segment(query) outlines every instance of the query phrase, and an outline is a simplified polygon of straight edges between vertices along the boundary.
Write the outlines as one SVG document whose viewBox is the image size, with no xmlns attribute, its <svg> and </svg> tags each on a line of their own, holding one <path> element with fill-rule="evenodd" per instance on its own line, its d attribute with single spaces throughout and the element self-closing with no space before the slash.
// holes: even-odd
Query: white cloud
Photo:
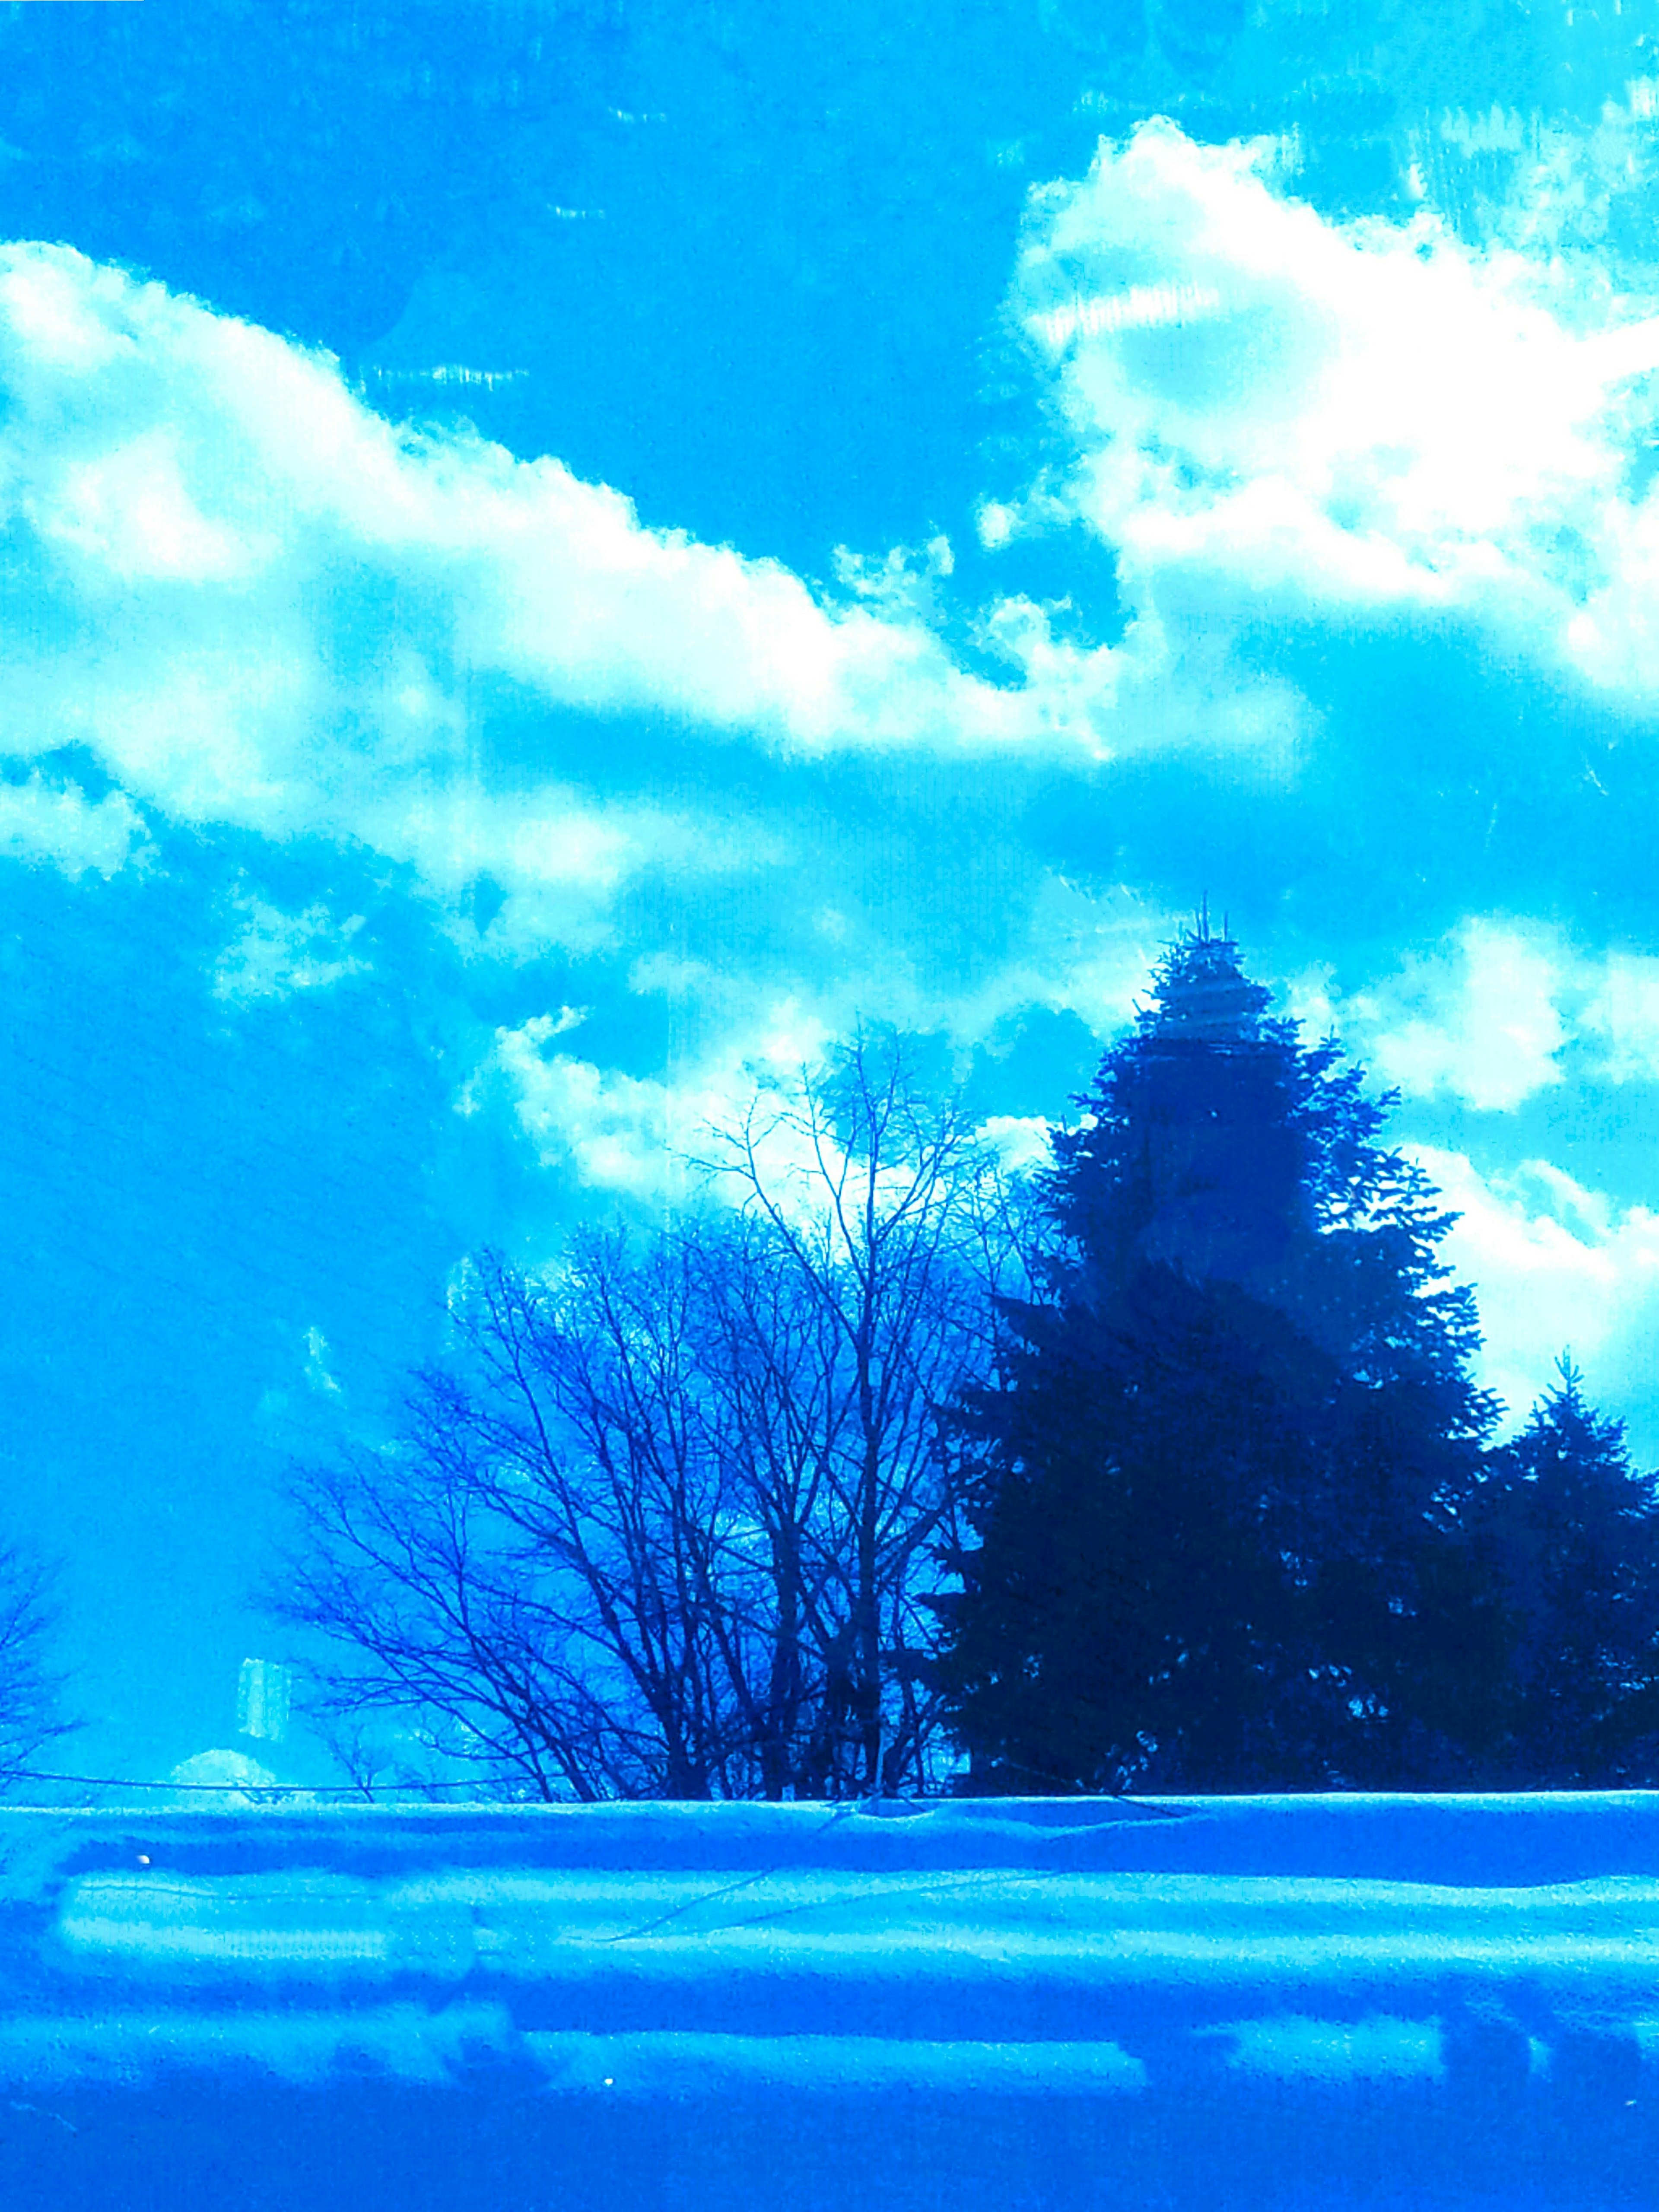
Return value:
<svg viewBox="0 0 1659 2212">
<path fill-rule="evenodd" d="M 324 1333 L 314 1325 L 307 1328 L 303 1339 L 307 1354 L 304 1374 L 307 1387 L 319 1396 L 337 1399 L 343 1397 L 343 1389 L 329 1368 L 330 1348 Z"/>
<path fill-rule="evenodd" d="M 948 538 L 938 533 L 919 550 L 902 545 L 892 547 L 884 557 L 860 556 L 843 545 L 834 549 L 833 562 L 837 581 L 866 605 L 890 619 L 903 622 L 917 619 L 932 624 L 939 614 L 939 583 L 954 572 L 954 555 Z"/>
<path fill-rule="evenodd" d="M 1510 1176 L 1484 1176 L 1461 1153 L 1418 1146 L 1409 1150 L 1462 1217 L 1443 1249 L 1461 1279 L 1474 1283 L 1486 1340 L 1481 1380 L 1499 1393 L 1517 1420 L 1553 1382 L 1556 1357 L 1568 1346 L 1585 1372 L 1590 1395 L 1638 1423 L 1659 1445 L 1659 1406 L 1654 1405 L 1651 1346 L 1659 1329 L 1659 1215 L 1644 1206 L 1616 1207 L 1547 1161 L 1529 1161 Z"/>
<path fill-rule="evenodd" d="M 479 1109 L 492 1078 L 505 1078 L 514 1116 L 546 1165 L 567 1170 L 583 1185 L 645 1200 L 678 1201 L 702 1186 L 706 1165 L 725 1156 L 716 1132 L 733 1128 L 763 1090 L 775 1091 L 781 1118 L 763 1103 L 759 1124 L 770 1131 L 762 1144 L 775 1188 L 809 1200 L 817 1179 L 812 1150 L 782 1110 L 804 1069 L 818 1063 L 836 1033 L 792 1000 L 763 1003 L 756 994 L 747 1005 L 742 1028 L 725 1024 L 716 1048 L 668 1068 L 662 1078 L 635 1076 L 551 1047 L 586 1018 L 569 1006 L 496 1031 L 491 1053 L 460 1092 L 457 1109 L 469 1115 Z M 1010 1170 L 1047 1160 L 1049 1123 L 1041 1117 L 1001 1115 L 982 1121 L 977 1133 Z"/>
<path fill-rule="evenodd" d="M 1571 1035 L 1560 1001 L 1581 992 L 1580 966 L 1553 932 L 1540 925 L 1477 917 L 1466 920 L 1432 955 L 1411 958 L 1395 976 L 1344 1001 L 1334 1020 L 1380 1079 L 1417 1099 L 1448 1094 L 1479 1109 L 1508 1110 L 1561 1080 L 1559 1057 Z M 1306 997 L 1295 1009 L 1306 1020 L 1314 1009 Z"/>
<path fill-rule="evenodd" d="M 637 1079 L 566 1054 L 532 1059 L 517 1038 L 502 1042 L 501 1062 L 519 1081 L 518 1117 L 538 1144 L 544 1164 L 568 1164 L 583 1185 L 642 1198 L 665 1195 L 683 1179 L 675 1158 L 687 1133 L 684 1103 L 673 1087 L 656 1079 Z"/>
<path fill-rule="evenodd" d="M 247 537 L 204 515 L 185 485 L 178 432 L 160 429 L 141 433 L 112 450 L 69 461 L 58 474 L 54 498 L 35 503 L 32 519 L 46 540 L 79 556 L 87 567 L 126 584 L 172 580 L 200 584 L 249 578 L 276 550 L 269 537 Z"/>
<path fill-rule="evenodd" d="M 1089 727 L 1097 732 L 1100 753 L 1119 757 L 1191 749 L 1247 753 L 1287 769 L 1294 765 L 1297 748 L 1313 733 L 1313 719 L 1301 696 L 1289 683 L 1241 667 L 1233 656 L 1229 629 L 1206 613 L 1195 623 L 1172 619 L 1144 592 L 1121 643 L 1087 648 L 1056 639 L 1049 610 L 1019 594 L 995 603 L 977 626 L 980 644 L 1018 671 L 1034 721 L 1058 734 Z M 1012 509 L 992 508 L 981 515 L 981 532 L 992 544 L 1019 526 Z"/>
<path fill-rule="evenodd" d="M 715 1047 L 700 1054 L 673 1055 L 662 1077 L 635 1076 L 550 1047 L 583 1023 L 586 1014 L 567 1006 L 495 1032 L 492 1051 L 463 1090 L 456 1104 L 465 1115 L 477 1111 L 491 1076 L 505 1077 L 517 1123 L 536 1145 L 544 1164 L 568 1169 L 584 1184 L 643 1199 L 682 1197 L 697 1177 L 692 1163 L 708 1157 L 710 1130 L 729 1125 L 761 1082 L 775 1078 L 786 1085 L 821 1057 L 836 1033 L 817 1012 L 786 997 L 770 996 L 757 981 L 727 995 Z M 635 976 L 635 987 L 695 989 L 702 978 L 659 957 L 648 978 Z"/>
<path fill-rule="evenodd" d="M 1583 1026 L 1601 1045 L 1601 1072 L 1617 1082 L 1659 1080 L 1659 957 L 1616 951 L 1607 956 L 1583 1016 Z"/>
<path fill-rule="evenodd" d="M 705 737 L 746 736 L 791 757 L 913 747 L 954 757 L 1037 744 L 1099 752 L 1087 697 L 1038 701 L 960 671 L 892 576 L 882 589 L 848 556 L 856 605 L 828 610 L 783 566 L 641 525 L 629 500 L 549 459 L 524 462 L 466 434 L 416 436 L 377 416 L 349 391 L 332 362 L 62 248 L 12 245 L 0 250 L 0 505 L 33 587 L 9 594 L 8 745 L 21 757 L 73 740 L 91 744 L 129 792 L 182 820 L 363 838 L 453 890 L 458 871 L 481 864 L 532 885 L 578 881 L 599 897 L 662 824 L 635 822 L 574 790 L 589 767 L 567 732 L 527 808 L 548 834 L 515 841 L 482 749 L 475 687 L 504 680 L 543 707 L 590 716 L 660 713 Z M 949 566 L 942 539 L 923 556 L 933 577 Z"/>
<path fill-rule="evenodd" d="M 690 1090 L 658 1079 L 635 1077 L 565 1052 L 548 1050 L 553 1039 L 578 1025 L 567 1007 L 557 1017 L 544 1015 L 497 1032 L 491 1059 L 461 1094 L 461 1111 L 474 1111 L 483 1076 L 497 1070 L 507 1079 L 517 1121 L 536 1146 L 544 1164 L 565 1168 L 583 1185 L 639 1199 L 670 1197 L 684 1187 L 684 1170 L 678 1161 L 708 1119 L 719 1116 L 730 1104 L 729 1093 L 711 1089 Z"/>
<path fill-rule="evenodd" d="M 298 914 L 287 912 L 244 890 L 232 902 L 241 918 L 241 928 L 221 954 L 211 974 L 215 996 L 239 1005 L 286 999 L 299 992 L 322 988 L 347 977 L 368 972 L 370 963 L 346 950 L 365 918 L 356 915 L 337 924 L 325 903 L 314 903 Z"/>
<path fill-rule="evenodd" d="M 994 1150 L 1003 1169 L 1011 1174 L 1053 1165 L 1051 1139 L 1054 1125 L 1043 1116 L 989 1116 L 975 1132 L 979 1139 Z"/>
<path fill-rule="evenodd" d="M 965 673 L 930 627 L 955 561 L 944 537 L 879 557 L 840 556 L 847 606 L 826 607 L 783 566 L 641 525 L 628 500 L 547 459 L 525 463 L 468 434 L 416 435 L 378 416 L 348 388 L 333 362 L 59 247 L 0 246 L 0 510 L 17 555 L 0 635 L 9 668 L 4 749 L 19 763 L 71 743 L 87 747 L 125 792 L 98 815 L 106 852 L 131 805 L 175 822 L 363 847 L 393 861 L 447 908 L 464 951 L 636 952 L 627 898 L 647 878 L 726 898 L 724 878 L 753 878 L 750 903 L 785 899 L 789 869 L 816 871 L 817 906 L 846 917 L 842 956 L 767 956 L 771 996 L 817 994 L 833 963 L 846 1010 L 905 991 L 912 902 L 892 896 L 907 865 L 904 822 L 888 824 L 890 886 L 878 898 L 828 865 L 837 823 L 805 854 L 786 787 L 763 821 L 719 766 L 731 742 L 757 745 L 814 776 L 825 757 L 921 756 L 919 773 L 940 778 L 1006 761 L 1092 764 L 1112 753 L 1209 740 L 1269 749 L 1305 732 L 1301 703 L 1282 684 L 1234 681 L 1223 653 L 1174 652 L 1151 616 L 1123 645 L 1085 651 L 1057 639 L 1044 610 L 1012 598 L 990 613 L 982 635 L 1009 670 L 1006 685 Z M 308 970 L 283 970 L 276 921 L 254 923 L 215 978 L 221 991 L 303 988 Z M 629 747 L 643 745 L 641 716 L 678 756 L 660 800 Z M 478 908 L 469 893 L 486 876 L 502 895 Z"/>
<path fill-rule="evenodd" d="M 1647 616 L 1659 578 L 1659 501 L 1626 494 L 1626 466 L 1654 410 L 1645 380 L 1659 366 L 1659 320 L 1605 295 L 1571 294 L 1558 259 L 1462 244 L 1426 214 L 1407 223 L 1332 222 L 1271 188 L 1269 142 L 1203 147 L 1163 120 L 1144 124 L 1123 147 L 1104 143 L 1088 179 L 1036 195 L 1013 301 L 1050 373 L 1077 445 L 1069 480 L 1042 483 L 1025 509 L 1005 505 L 987 519 L 994 542 L 1062 513 L 1081 515 L 1117 549 L 1127 596 L 1140 621 L 1163 623 L 1179 656 L 1185 635 L 1266 616 L 1402 610 L 1476 617 L 1513 647 L 1646 699 L 1659 687 L 1659 636 Z"/>
<path fill-rule="evenodd" d="M 76 879 L 91 871 L 108 880 L 132 861 L 142 863 L 154 854 L 141 815 L 125 794 L 116 790 L 94 804 L 77 784 L 48 781 L 37 769 L 21 783 L 0 782 L 0 854 L 31 863 L 49 863 Z"/>
<path fill-rule="evenodd" d="M 893 1024 L 900 1031 L 937 1037 L 951 1048 L 963 1074 L 971 1048 L 1009 1030 L 1031 1008 L 1073 1012 L 1103 1039 L 1126 1026 L 1171 922 L 1121 885 L 1095 894 L 1055 874 L 1037 878 L 1011 949 L 959 988 L 926 984 L 863 932 L 855 942 L 846 914 L 805 910 L 807 930 L 830 945 L 830 970 L 797 976 L 759 963 L 716 964 L 660 948 L 640 956 L 627 971 L 629 993 L 669 1000 L 672 1044 L 659 1071 L 622 1070 L 562 1042 L 588 1018 L 569 1006 L 495 1031 L 490 1049 L 459 1094 L 456 1109 L 469 1116 L 501 1103 L 534 1145 L 543 1163 L 588 1187 L 667 1203 L 690 1194 L 698 1177 L 688 1163 L 708 1156 L 709 1129 L 729 1124 L 764 1080 L 788 1085 L 862 1020 Z M 1047 1143 L 1045 1121 L 995 1116 L 983 1132 L 1011 1165 L 1026 1164 Z"/>
<path fill-rule="evenodd" d="M 1334 991 L 1329 969 L 1310 971 L 1291 981 L 1286 1005 L 1311 1036 L 1334 1030 L 1379 1080 L 1418 1100 L 1450 1097 L 1480 1110 L 1507 1111 L 1570 1079 L 1649 1083 L 1659 1081 L 1659 957 L 1615 948 L 1590 951 L 1555 925 L 1520 917 L 1470 916 L 1426 952 L 1407 955 L 1397 969 L 1345 996 Z"/>
</svg>

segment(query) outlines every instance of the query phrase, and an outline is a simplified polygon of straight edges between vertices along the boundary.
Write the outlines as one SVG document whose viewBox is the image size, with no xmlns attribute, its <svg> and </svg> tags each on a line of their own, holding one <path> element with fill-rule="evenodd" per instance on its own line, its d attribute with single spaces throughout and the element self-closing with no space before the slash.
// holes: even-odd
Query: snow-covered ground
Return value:
<svg viewBox="0 0 1659 2212">
<path fill-rule="evenodd" d="M 1589 1796 L 1022 1802 L 970 1807 L 276 1808 L 229 1811 L 1 1811 L 0 2204 L 136 2212 L 199 2207 L 586 2212 L 587 2208 L 1038 2208 L 1629 2206 L 1659 2204 L 1659 1793 Z"/>
</svg>

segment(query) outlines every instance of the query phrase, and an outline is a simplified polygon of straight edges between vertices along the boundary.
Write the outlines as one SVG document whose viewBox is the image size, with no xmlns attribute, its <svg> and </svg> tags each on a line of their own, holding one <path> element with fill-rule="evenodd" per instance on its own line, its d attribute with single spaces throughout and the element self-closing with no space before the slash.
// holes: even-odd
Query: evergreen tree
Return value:
<svg viewBox="0 0 1659 2212">
<path fill-rule="evenodd" d="M 1057 1133 L 1045 1194 L 1056 1237 L 1039 1302 L 1006 1302 L 1001 1375 L 959 1409 L 980 1546 L 948 1555 L 962 1591 L 938 1601 L 946 1623 L 944 1687 L 978 1789 L 1232 1789 L 1455 1782 L 1474 1772 L 1494 1743 L 1503 1663 L 1502 1616 L 1464 1524 L 1497 1408 L 1468 1373 L 1479 1339 L 1471 1294 L 1447 1285 L 1437 1248 L 1453 1220 L 1421 1172 L 1377 1141 L 1391 1099 L 1372 1100 L 1334 1042 L 1309 1049 L 1242 969 L 1236 944 L 1202 924 L 1168 951 L 1134 1030 L 1106 1054 L 1079 1127 Z"/>
<path fill-rule="evenodd" d="M 1521 1434 L 1496 1453 L 1473 1518 L 1498 1569 L 1511 1635 L 1511 1676 L 1503 1779 L 1512 1788 L 1584 1788 L 1651 1785 L 1659 1775 L 1659 1480 L 1632 1468 L 1622 1423 L 1602 1418 L 1584 1401 L 1579 1371 L 1563 1357 L 1559 1386 L 1544 1395 Z"/>
</svg>

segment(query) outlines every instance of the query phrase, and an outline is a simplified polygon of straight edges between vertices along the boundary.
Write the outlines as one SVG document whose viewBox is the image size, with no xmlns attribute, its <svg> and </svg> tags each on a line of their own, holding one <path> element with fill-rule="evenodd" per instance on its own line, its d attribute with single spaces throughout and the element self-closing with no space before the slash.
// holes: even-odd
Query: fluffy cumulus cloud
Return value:
<svg viewBox="0 0 1659 2212">
<path fill-rule="evenodd" d="M 646 1192 L 665 1131 L 693 1123 L 748 1065 L 801 1060 L 862 1014 L 975 1042 L 1038 1005 L 1109 1028 L 1124 1017 L 1160 931 L 1139 900 L 1071 882 L 1022 842 L 1010 777 L 1095 766 L 1124 727 L 1180 733 L 1184 680 L 1145 653 L 1071 656 L 1046 642 L 1042 611 L 1009 602 L 988 618 L 1008 676 L 1000 684 L 959 665 L 939 634 L 952 556 L 940 537 L 915 558 L 840 558 L 841 602 L 828 604 L 781 565 L 642 526 L 626 499 L 548 459 L 524 462 L 465 432 L 414 434 L 375 415 L 325 357 L 60 247 L 0 246 L 0 493 L 10 563 L 0 636 L 8 666 L 0 850 L 108 873 L 147 850 L 143 821 L 376 854 L 439 902 L 464 950 L 609 962 L 615 990 L 682 1005 L 698 1038 L 659 1079 L 516 1028 L 494 1050 L 523 1127 L 581 1179 Z M 277 1003 L 366 972 L 356 923 L 312 893 L 280 905 L 245 887 L 232 896 L 208 988 L 231 1005 Z M 47 771 L 88 753 L 116 787 L 95 805 Z"/>
<path fill-rule="evenodd" d="M 557 1017 L 539 1016 L 496 1036 L 491 1066 L 508 1079 L 515 1115 L 546 1165 L 570 1169 L 581 1184 L 647 1200 L 667 1196 L 679 1179 L 674 1158 L 692 1130 L 693 1103 L 678 1088 L 655 1079 L 641 1079 L 602 1066 L 572 1052 L 549 1049 L 551 1039 L 567 1025 Z M 482 1085 L 476 1076 L 464 1096 L 463 1106 L 473 1105 Z"/>
<path fill-rule="evenodd" d="M 1506 1113 L 1571 1080 L 1648 1085 L 1659 1081 L 1659 957 L 1621 948 L 1588 950 L 1559 925 L 1527 918 L 1470 915 L 1437 943 L 1405 954 L 1397 966 L 1362 989 L 1338 995 L 1323 973 L 1297 978 L 1286 994 L 1289 1008 L 1311 1034 L 1336 1030 L 1380 1080 L 1415 1101 L 1446 1098 L 1480 1111 Z"/>
<path fill-rule="evenodd" d="M 1518 1420 L 1554 1379 L 1555 1360 L 1567 1349 L 1583 1369 L 1591 1394 L 1631 1420 L 1634 1441 L 1648 1456 L 1659 1461 L 1659 1391 L 1650 1351 L 1659 1325 L 1659 1214 L 1640 1205 L 1620 1209 L 1547 1162 L 1532 1160 L 1508 1176 L 1485 1175 L 1462 1153 L 1419 1146 L 1414 1154 L 1461 1217 L 1443 1249 L 1460 1278 L 1475 1285 L 1486 1341 L 1481 1379 L 1504 1398 L 1512 1418 Z"/>
<path fill-rule="evenodd" d="M 471 1080 L 459 1103 L 463 1113 L 477 1110 L 494 1079 L 504 1080 L 512 1110 L 545 1164 L 566 1170 L 585 1186 L 649 1202 L 671 1201 L 686 1194 L 697 1176 L 694 1163 L 710 1157 L 712 1131 L 733 1127 L 760 1082 L 788 1081 L 820 1056 L 831 1037 L 822 1022 L 789 1002 L 754 1009 L 742 1031 L 729 1031 L 722 1045 L 691 1063 L 669 1066 L 663 1078 L 633 1076 L 599 1064 L 557 1042 L 586 1021 L 585 1011 L 566 1007 L 496 1032 L 490 1056 Z"/>
<path fill-rule="evenodd" d="M 623 866 L 637 828 L 563 790 L 556 760 L 514 844 L 483 793 L 472 692 L 483 683 L 515 687 L 541 708 L 605 718 L 652 712 L 714 736 L 742 732 L 788 756 L 909 746 L 969 753 L 1050 736 L 1040 703 L 958 671 L 927 624 L 854 604 L 830 611 L 784 567 L 641 526 L 628 500 L 547 459 L 526 463 L 466 434 L 415 436 L 385 422 L 353 396 L 331 361 L 60 248 L 11 246 L 0 253 L 0 477 L 11 561 L 8 748 L 22 756 L 77 741 L 92 745 L 126 789 L 184 820 L 354 836 L 416 863 L 442 884 L 474 867 L 602 883 Z"/>
<path fill-rule="evenodd" d="M 467 946 L 609 959 L 616 990 L 681 1007 L 687 1044 L 661 1072 L 520 1018 L 496 1036 L 489 1071 L 539 1151 L 586 1182 L 651 1195 L 665 1135 L 690 1127 L 787 1033 L 794 1060 L 864 1012 L 971 1043 L 998 1037 L 1033 1006 L 1075 1014 L 1102 1036 L 1126 1018 L 1167 924 L 1154 899 L 1103 882 L 1118 850 L 1101 789 L 1099 857 L 1066 866 L 1026 828 L 1027 763 L 1059 788 L 1125 754 L 1340 745 L 1283 675 L 1251 665 L 1250 635 L 1419 615 L 1472 624 L 1504 652 L 1640 702 L 1659 678 L 1645 609 L 1659 580 L 1659 504 L 1629 469 L 1647 427 L 1659 320 L 1561 275 L 1561 257 L 1461 244 L 1433 222 L 1340 223 L 1290 198 L 1262 145 L 1201 146 L 1156 122 L 1034 201 L 1011 300 L 1070 434 L 1070 459 L 981 517 L 989 544 L 1081 522 L 1115 551 L 1128 623 L 1113 644 L 1073 643 L 1053 608 L 1011 593 L 979 611 L 978 644 L 1000 655 L 1006 684 L 969 672 L 941 641 L 963 586 L 945 538 L 884 558 L 842 551 L 835 606 L 780 565 L 642 526 L 626 499 L 548 459 L 524 462 L 466 434 L 413 434 L 376 416 L 325 358 L 58 247 L 0 247 L 0 487 L 9 557 L 0 851 L 106 875 L 146 854 L 144 818 L 368 848 L 444 902 Z M 1527 918 L 1478 918 L 1332 1010 L 1379 1075 L 1414 1096 L 1505 1112 L 1559 1082 L 1572 1057 L 1621 1080 L 1659 1073 L 1659 963 L 1638 954 L 1590 956 Z M 246 895 L 210 981 L 233 1002 L 290 998 L 361 971 L 349 920 L 302 893 L 289 911 Z M 68 746 L 88 750 L 117 787 L 96 804 L 46 772 Z M 1126 813 L 1123 851 L 1153 851 Z"/>
<path fill-rule="evenodd" d="M 1466 919 L 1439 946 L 1408 956 L 1397 971 L 1334 1006 L 1315 985 L 1297 997 L 1296 1012 L 1314 1029 L 1336 1025 L 1364 1056 L 1376 1078 L 1410 1097 L 1425 1100 L 1445 1095 L 1479 1109 L 1509 1110 L 1562 1079 L 1560 1056 L 1571 1036 L 1564 1001 L 1584 999 L 1584 964 L 1574 958 L 1556 931 L 1539 924 L 1479 916 Z"/>
<path fill-rule="evenodd" d="M 1252 620 L 1419 616 L 1471 618 L 1506 647 L 1644 702 L 1659 684 L 1659 645 L 1646 614 L 1659 574 L 1659 502 L 1631 479 L 1652 424 L 1659 319 L 1543 255 L 1462 244 L 1427 212 L 1407 222 L 1329 221 L 1273 185 L 1274 142 L 1200 147 L 1168 122 L 1154 121 L 1101 152 L 1087 179 L 1036 195 L 1012 307 L 1045 364 L 1075 445 L 1074 466 L 981 518 L 990 543 L 1079 516 L 1115 547 L 1138 620 L 1173 660 L 1214 647 L 1216 628 Z"/>
</svg>

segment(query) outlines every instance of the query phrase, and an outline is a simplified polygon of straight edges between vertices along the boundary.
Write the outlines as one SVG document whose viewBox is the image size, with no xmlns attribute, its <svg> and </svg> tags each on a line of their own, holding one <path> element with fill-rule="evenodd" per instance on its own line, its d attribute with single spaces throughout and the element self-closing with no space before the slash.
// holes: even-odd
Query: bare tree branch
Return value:
<svg viewBox="0 0 1659 2212">
<path fill-rule="evenodd" d="M 319 1676 L 319 1699 L 343 1729 L 378 1711 L 399 1713 L 431 1747 L 539 1796 L 817 1796 L 933 1785 L 943 1747 L 928 1674 L 935 1616 L 922 1602 L 959 1507 L 940 1412 L 995 1360 L 994 1296 L 1020 1285 L 1029 1259 L 1018 1201 L 956 1102 L 930 1099 L 899 1039 L 862 1034 L 787 1090 L 762 1091 L 732 1124 L 710 1133 L 708 1212 L 641 1247 L 619 1231 L 577 1234 L 553 1271 L 534 1279 L 484 1254 L 457 1315 L 457 1361 L 417 1382 L 398 1444 L 298 1474 L 294 1491 L 306 1537 L 271 1607 L 289 1623 L 323 1633 L 344 1656 Z"/>
</svg>

